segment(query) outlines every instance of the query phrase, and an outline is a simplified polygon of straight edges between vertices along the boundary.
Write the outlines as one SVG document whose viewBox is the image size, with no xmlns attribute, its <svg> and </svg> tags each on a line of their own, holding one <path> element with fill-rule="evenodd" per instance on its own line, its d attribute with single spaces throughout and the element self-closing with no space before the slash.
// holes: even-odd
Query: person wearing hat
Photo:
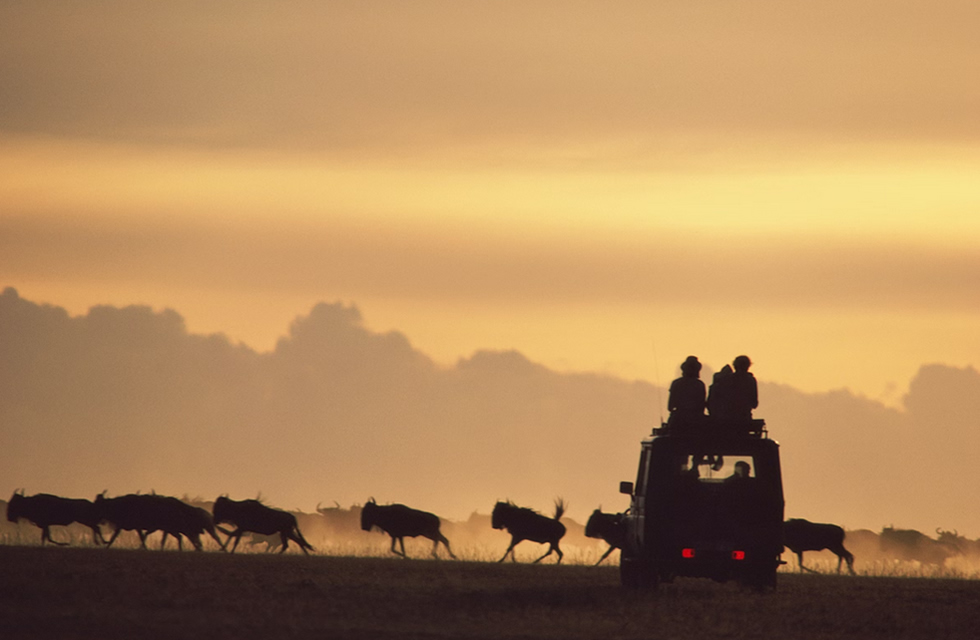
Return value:
<svg viewBox="0 0 980 640">
<path fill-rule="evenodd" d="M 702 365 L 695 356 L 689 356 L 680 366 L 682 376 L 674 380 L 670 387 L 668 401 L 668 409 L 671 413 L 667 424 L 672 428 L 686 428 L 699 426 L 703 420 L 705 408 L 706 388 L 699 376 Z"/>
</svg>

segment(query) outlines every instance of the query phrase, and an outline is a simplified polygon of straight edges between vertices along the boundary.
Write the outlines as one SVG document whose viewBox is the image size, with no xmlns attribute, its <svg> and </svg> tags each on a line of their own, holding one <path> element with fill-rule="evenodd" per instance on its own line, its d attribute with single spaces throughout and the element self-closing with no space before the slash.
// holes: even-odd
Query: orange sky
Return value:
<svg viewBox="0 0 980 640">
<path fill-rule="evenodd" d="M 597 370 L 664 383 L 689 352 L 716 369 L 739 353 L 751 354 L 758 377 L 811 391 L 844 387 L 894 404 L 921 363 L 980 364 L 980 118 L 980 52 L 974 35 L 980 9 L 974 2 L 824 2 L 801 6 L 760 0 L 736 3 L 694 2 L 664 8 L 647 3 L 393 2 L 281 3 L 247 2 L 69 5 L 59 2 L 4 3 L 0 21 L 0 284 L 82 314 L 93 303 L 142 303 L 179 310 L 192 331 L 221 332 L 265 350 L 318 300 L 358 304 L 372 329 L 403 331 L 420 350 L 447 364 L 480 348 L 518 349 L 531 359 L 561 370 Z"/>
</svg>

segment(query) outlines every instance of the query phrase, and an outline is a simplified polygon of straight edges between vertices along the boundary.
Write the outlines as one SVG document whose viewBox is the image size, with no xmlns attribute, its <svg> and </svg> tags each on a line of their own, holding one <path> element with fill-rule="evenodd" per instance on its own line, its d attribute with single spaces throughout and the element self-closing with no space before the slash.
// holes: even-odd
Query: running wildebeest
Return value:
<svg viewBox="0 0 980 640">
<path fill-rule="evenodd" d="M 213 511 L 215 524 L 230 523 L 237 528 L 227 534 L 236 541 L 230 552 L 234 552 L 245 532 L 252 532 L 265 535 L 279 534 L 282 543 L 281 554 L 287 549 L 289 540 L 293 540 L 305 554 L 314 549 L 305 539 L 299 529 L 296 517 L 289 512 L 269 507 L 254 499 L 236 501 L 222 495 L 214 502 Z"/>
<path fill-rule="evenodd" d="M 562 560 L 563 554 L 559 547 L 560 539 L 566 534 L 566 527 L 559 521 L 565 510 L 565 503 L 559 498 L 555 503 L 556 509 L 553 518 L 542 515 L 531 509 L 519 507 L 509 501 L 505 502 L 498 501 L 493 509 L 491 522 L 494 529 L 506 529 L 512 536 L 511 542 L 503 557 L 497 562 L 503 562 L 509 554 L 515 563 L 514 547 L 523 540 L 550 544 L 548 552 L 536 559 L 535 564 L 554 552 L 558 553 L 558 564 Z"/>
<path fill-rule="evenodd" d="M 123 530 L 134 530 L 139 537 L 142 548 L 146 548 L 146 539 L 152 532 L 163 531 L 160 549 L 165 547 L 168 535 L 177 539 L 179 548 L 182 549 L 182 536 L 186 537 L 199 552 L 203 547 L 200 537 L 202 533 L 207 533 L 224 549 L 225 545 L 217 535 L 211 515 L 205 510 L 186 503 L 176 498 L 151 494 L 130 494 L 113 498 L 107 498 L 102 495 L 96 496 L 95 505 L 100 521 L 107 522 L 115 528 L 115 532 L 107 543 L 107 547 L 111 546 Z"/>
<path fill-rule="evenodd" d="M 916 530 L 896 529 L 892 527 L 884 527 L 879 537 L 880 549 L 883 554 L 896 560 L 917 562 L 923 565 L 942 566 L 948 558 L 959 555 L 960 549 L 954 544 L 948 544 L 949 538 L 944 539 L 940 533 L 940 540 L 936 540 Z"/>
<path fill-rule="evenodd" d="M 21 519 L 26 519 L 42 529 L 41 541 L 42 547 L 46 541 L 59 546 L 66 546 L 70 544 L 52 540 L 50 533 L 50 527 L 55 525 L 64 526 L 77 522 L 92 529 L 94 544 L 105 543 L 99 527 L 99 522 L 93 502 L 86 499 L 65 498 L 44 493 L 26 497 L 22 492 L 15 491 L 8 502 L 6 514 L 8 521 L 16 523 Z"/>
<path fill-rule="evenodd" d="M 596 566 L 600 564 L 616 549 L 622 549 L 625 542 L 625 530 L 622 525 L 623 513 L 602 513 L 601 508 L 595 510 L 587 522 L 585 529 L 586 537 L 601 539 L 610 544 L 609 548 L 597 562 Z"/>
<path fill-rule="evenodd" d="M 421 536 L 433 541 L 432 556 L 438 558 L 437 549 L 440 542 L 445 546 L 450 556 L 455 559 L 448 540 L 440 531 L 440 519 L 435 514 L 410 508 L 401 504 L 377 505 L 373 498 L 366 503 L 361 512 L 361 529 L 369 532 L 376 526 L 391 536 L 391 552 L 407 559 L 404 544 L 404 537 L 414 537 Z M 400 545 L 400 554 L 395 548 L 396 540 Z"/>
<path fill-rule="evenodd" d="M 802 519 L 790 519 L 785 522 L 783 529 L 784 545 L 797 554 L 800 571 L 814 571 L 805 567 L 803 563 L 803 552 L 808 551 L 819 551 L 826 548 L 838 556 L 838 563 L 837 572 L 840 573 L 842 562 L 846 561 L 850 574 L 854 575 L 853 563 L 855 558 L 843 545 L 845 533 L 842 527 L 832 524 L 815 523 Z"/>
<path fill-rule="evenodd" d="M 141 547 L 146 548 L 146 537 L 152 532 L 158 530 L 149 495 L 139 494 L 129 494 L 108 499 L 104 494 L 98 494 L 94 502 L 99 521 L 107 523 L 115 529 L 107 544 L 107 548 L 111 547 L 122 531 L 135 531 L 139 537 Z"/>
<path fill-rule="evenodd" d="M 204 549 L 201 540 L 201 535 L 207 533 L 217 542 L 224 552 L 226 541 L 222 542 L 218 536 L 212 514 L 205 509 L 184 503 L 174 498 L 168 498 L 174 516 L 175 524 L 174 528 L 165 529 L 161 545 L 163 550 L 168 534 L 172 535 L 177 539 L 178 547 L 182 550 L 181 534 L 187 538 L 198 552 Z"/>
</svg>

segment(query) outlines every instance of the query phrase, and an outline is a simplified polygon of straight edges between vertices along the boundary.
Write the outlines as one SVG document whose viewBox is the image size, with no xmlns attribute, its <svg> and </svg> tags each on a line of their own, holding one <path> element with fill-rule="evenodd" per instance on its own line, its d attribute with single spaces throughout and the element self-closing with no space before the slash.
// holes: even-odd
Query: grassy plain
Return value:
<svg viewBox="0 0 980 640">
<path fill-rule="evenodd" d="M 626 592 L 619 587 L 617 567 L 566 566 L 388 558 L 179 552 L 0 545 L 0 636 L 10 639 L 141 638 L 666 638 L 682 640 L 712 638 L 900 639 L 911 638 L 976 639 L 980 628 L 980 581 L 958 579 L 780 574 L 779 591 L 765 595 L 703 580 L 681 580 L 650 593 Z"/>
</svg>

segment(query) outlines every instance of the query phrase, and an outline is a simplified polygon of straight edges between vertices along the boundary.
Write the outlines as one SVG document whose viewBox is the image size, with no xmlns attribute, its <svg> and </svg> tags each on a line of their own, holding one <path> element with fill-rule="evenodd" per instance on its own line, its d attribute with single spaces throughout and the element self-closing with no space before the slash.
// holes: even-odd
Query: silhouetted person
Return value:
<svg viewBox="0 0 980 640">
<path fill-rule="evenodd" d="M 734 371 L 730 378 L 731 402 L 731 418 L 738 427 L 748 429 L 752 419 L 752 412 L 758 405 L 758 392 L 756 379 L 749 369 L 751 362 L 748 356 L 740 355 L 733 361 Z"/>
<path fill-rule="evenodd" d="M 729 482 L 738 482 L 750 478 L 751 468 L 749 463 L 745 461 L 737 461 L 734 466 L 733 474 L 725 480 Z"/>
<path fill-rule="evenodd" d="M 668 425 L 673 428 L 687 428 L 696 427 L 703 423 L 706 399 L 706 387 L 699 377 L 702 366 L 695 356 L 689 356 L 680 366 L 682 376 L 673 381 L 669 389 L 668 408 L 670 414 Z"/>
<path fill-rule="evenodd" d="M 714 374 L 712 383 L 709 389 L 706 403 L 708 412 L 711 417 L 716 420 L 726 420 L 730 418 L 732 413 L 732 394 L 731 377 L 734 373 L 732 367 L 727 364 L 719 371 Z"/>
</svg>

